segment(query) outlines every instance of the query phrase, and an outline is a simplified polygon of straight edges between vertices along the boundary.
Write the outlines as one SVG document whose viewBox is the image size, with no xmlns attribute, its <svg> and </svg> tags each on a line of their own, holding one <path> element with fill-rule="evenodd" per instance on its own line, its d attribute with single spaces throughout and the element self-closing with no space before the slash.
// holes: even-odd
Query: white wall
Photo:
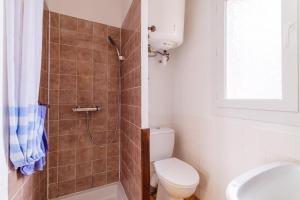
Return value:
<svg viewBox="0 0 300 200">
<path fill-rule="evenodd" d="M 149 75 L 149 68 L 148 49 L 148 6 L 149 0 L 142 0 L 141 3 L 141 128 L 149 128 L 149 85 L 148 81 Z"/>
<path fill-rule="evenodd" d="M 121 27 L 123 20 L 126 15 L 129 8 L 133 0 L 46 0 L 49 10 L 63 14 L 84 19 L 101 23 L 107 24 L 112 26 Z"/>
<path fill-rule="evenodd" d="M 172 71 L 173 73 L 172 67 L 168 66 L 164 66 L 158 63 L 158 58 L 149 58 L 149 116 L 149 127 L 167 127 L 171 126 L 172 118 L 172 88 L 173 90 L 172 83 Z"/>
<path fill-rule="evenodd" d="M 225 200 L 225 190 L 228 183 L 235 177 L 252 168 L 265 163 L 281 160 L 300 160 L 300 128 L 291 126 L 259 122 L 222 117 L 214 115 L 213 108 L 213 89 L 216 83 L 214 71 L 214 42 L 215 38 L 212 30 L 214 23 L 215 13 L 214 0 L 189 0 L 187 1 L 185 36 L 184 44 L 176 50 L 168 67 L 171 71 L 172 88 L 172 126 L 176 131 L 176 137 L 175 154 L 180 158 L 190 163 L 198 169 L 201 175 L 200 189 L 198 189 L 197 194 L 203 200 Z M 160 85 L 151 88 L 151 78 L 150 80 L 150 97 L 159 94 Z M 150 70 L 150 78 L 156 73 Z M 162 102 L 161 107 L 165 104 Z"/>
</svg>

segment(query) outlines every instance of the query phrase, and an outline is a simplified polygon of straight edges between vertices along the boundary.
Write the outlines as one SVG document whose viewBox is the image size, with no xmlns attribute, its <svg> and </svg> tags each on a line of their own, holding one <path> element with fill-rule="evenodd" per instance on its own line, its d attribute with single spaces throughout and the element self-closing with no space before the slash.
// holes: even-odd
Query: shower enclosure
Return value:
<svg viewBox="0 0 300 200">
<path fill-rule="evenodd" d="M 49 51 L 49 102 L 50 106 L 49 119 L 49 142 L 50 146 L 48 164 L 49 176 L 48 189 L 48 196 L 50 199 L 104 185 L 120 181 L 119 180 L 120 140 L 119 139 L 120 131 L 119 127 L 120 109 L 120 64 L 114 50 L 109 45 L 107 41 L 107 36 L 112 35 L 114 40 L 120 42 L 120 28 L 114 27 L 53 12 L 49 12 Z M 89 114 L 71 111 L 75 106 L 82 107 L 89 107 L 100 106 L 100 110 Z"/>
<path fill-rule="evenodd" d="M 45 6 L 43 24 L 43 42 L 41 76 L 39 102 L 49 106 L 46 126 L 48 135 L 49 151 L 45 170 L 27 177 L 20 176 L 15 170 L 11 170 L 9 181 L 12 187 L 9 192 L 9 199 L 14 200 L 79 199 L 77 198 L 92 199 L 101 197 L 109 199 L 143 199 L 144 194 L 148 195 L 147 186 L 149 182 L 147 174 L 148 161 L 147 139 L 148 129 L 142 129 L 141 96 L 142 75 L 141 71 L 141 0 L 128 0 L 129 6 L 121 26 L 114 26 L 110 24 L 66 13 L 60 4 L 65 0 L 55 1 L 45 1 L 56 5 L 62 10 L 52 10 L 52 7 Z M 74 1 L 74 5 L 66 7 L 76 9 L 76 4 L 89 2 L 83 1 Z M 83 109 L 91 109 L 95 112 L 75 112 Z M 91 6 L 103 4 L 95 0 Z M 115 195 L 107 194 L 116 192 Z"/>
</svg>

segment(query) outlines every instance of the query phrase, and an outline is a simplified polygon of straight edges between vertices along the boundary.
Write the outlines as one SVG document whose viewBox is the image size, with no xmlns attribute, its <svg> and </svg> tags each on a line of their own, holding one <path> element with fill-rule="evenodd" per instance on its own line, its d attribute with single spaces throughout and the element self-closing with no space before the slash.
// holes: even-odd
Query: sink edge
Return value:
<svg viewBox="0 0 300 200">
<path fill-rule="evenodd" d="M 297 163 L 295 162 L 275 162 L 273 163 L 267 164 L 253 169 L 237 177 L 228 184 L 226 191 L 226 196 L 227 200 L 238 200 L 238 193 L 241 186 L 250 180 L 261 174 L 270 170 L 276 168 L 289 165 L 297 165 Z"/>
</svg>

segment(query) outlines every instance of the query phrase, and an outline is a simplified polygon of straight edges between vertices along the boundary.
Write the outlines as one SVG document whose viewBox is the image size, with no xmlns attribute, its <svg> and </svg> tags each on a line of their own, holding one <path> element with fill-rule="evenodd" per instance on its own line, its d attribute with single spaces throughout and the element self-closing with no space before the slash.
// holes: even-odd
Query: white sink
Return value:
<svg viewBox="0 0 300 200">
<path fill-rule="evenodd" d="M 226 193 L 227 200 L 300 200 L 300 165 L 296 163 L 273 163 L 268 165 L 262 166 L 252 170 L 240 176 L 235 179 L 228 185 Z"/>
</svg>

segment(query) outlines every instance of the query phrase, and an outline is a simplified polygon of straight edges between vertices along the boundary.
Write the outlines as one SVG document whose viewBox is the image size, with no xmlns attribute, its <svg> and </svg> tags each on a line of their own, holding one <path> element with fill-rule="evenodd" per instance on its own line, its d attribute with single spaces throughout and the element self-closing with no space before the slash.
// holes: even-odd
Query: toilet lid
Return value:
<svg viewBox="0 0 300 200">
<path fill-rule="evenodd" d="M 180 187 L 190 187 L 197 186 L 199 182 L 199 176 L 197 172 L 193 167 L 186 163 L 176 158 L 172 158 L 163 160 L 160 161 L 156 161 L 154 164 L 155 170 L 159 178 L 163 179 L 167 182 L 173 185 L 176 185 Z"/>
</svg>

